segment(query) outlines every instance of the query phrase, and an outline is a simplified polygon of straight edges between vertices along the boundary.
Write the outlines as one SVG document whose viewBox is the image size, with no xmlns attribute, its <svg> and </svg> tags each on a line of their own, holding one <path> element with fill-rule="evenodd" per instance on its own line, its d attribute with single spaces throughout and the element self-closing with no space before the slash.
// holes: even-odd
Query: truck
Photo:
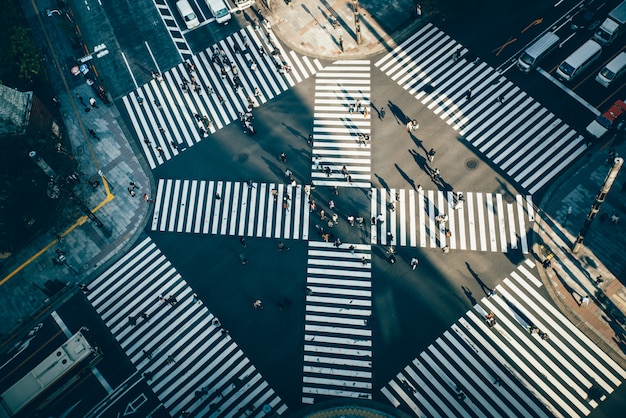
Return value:
<svg viewBox="0 0 626 418">
<path fill-rule="evenodd" d="M 621 100 L 617 100 L 607 111 L 597 117 L 586 127 L 586 131 L 594 138 L 600 138 L 621 121 L 626 113 L 626 103 Z"/>
<path fill-rule="evenodd" d="M 607 45 L 613 42 L 617 38 L 626 22 L 626 0 L 625 0 L 612 10 L 604 21 L 594 35 L 594 39 L 603 45 Z"/>
</svg>

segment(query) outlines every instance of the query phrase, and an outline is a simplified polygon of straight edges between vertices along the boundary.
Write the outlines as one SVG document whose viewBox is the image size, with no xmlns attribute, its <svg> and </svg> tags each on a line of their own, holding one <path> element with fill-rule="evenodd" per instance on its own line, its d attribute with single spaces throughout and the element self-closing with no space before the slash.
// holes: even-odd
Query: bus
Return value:
<svg viewBox="0 0 626 418">
<path fill-rule="evenodd" d="M 13 417 L 72 370 L 89 359 L 94 360 L 87 363 L 89 365 L 100 359 L 99 351 L 89 343 L 81 331 L 71 337 L 62 345 L 27 374 L 0 395 L 0 417 L 6 416 Z"/>
</svg>

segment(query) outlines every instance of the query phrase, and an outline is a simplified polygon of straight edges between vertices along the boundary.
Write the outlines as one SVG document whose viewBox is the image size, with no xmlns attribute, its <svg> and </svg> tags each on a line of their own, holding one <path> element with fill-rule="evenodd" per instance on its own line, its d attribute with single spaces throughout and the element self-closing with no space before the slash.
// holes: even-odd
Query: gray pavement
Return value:
<svg viewBox="0 0 626 418">
<path fill-rule="evenodd" d="M 8 338 L 12 331 L 40 315 L 42 311 L 62 301 L 77 289 L 75 284 L 87 282 L 106 263 L 122 254 L 140 235 L 151 207 L 143 198 L 144 193 L 150 193 L 151 179 L 149 171 L 137 157 L 141 155 L 129 141 L 130 135 L 120 123 L 121 118 L 114 105 L 106 105 L 98 98 L 96 108 L 89 108 L 89 97 L 98 97 L 87 83 L 72 79 L 63 61 L 64 57 L 75 55 L 69 38 L 56 23 L 45 15 L 45 8 L 52 5 L 40 4 L 37 9 L 28 4 L 25 10 L 38 45 L 46 46 L 52 66 L 48 69 L 57 88 L 63 120 L 72 145 L 72 152 L 77 162 L 80 181 L 74 188 L 75 197 L 89 207 L 105 227 L 100 229 L 70 200 L 55 225 L 36 238 L 28 247 L 17 253 L 2 266 L 0 301 L 3 307 L 0 316 L 0 333 Z M 41 290 L 46 289 L 46 282 L 55 280 L 71 284 L 50 298 Z M 51 261 L 57 256 L 56 249 L 66 252 L 67 265 L 56 265 Z M 131 180 L 139 185 L 134 198 L 127 190 Z M 88 129 L 95 130 L 98 139 L 89 136 Z M 88 181 L 97 181 L 101 184 L 94 189 Z M 80 94 L 87 106 L 80 103 L 75 94 Z"/>
</svg>

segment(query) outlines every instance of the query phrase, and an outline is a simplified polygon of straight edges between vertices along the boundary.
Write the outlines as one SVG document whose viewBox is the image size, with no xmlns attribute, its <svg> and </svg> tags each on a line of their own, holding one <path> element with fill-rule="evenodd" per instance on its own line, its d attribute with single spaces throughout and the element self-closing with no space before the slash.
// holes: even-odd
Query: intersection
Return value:
<svg viewBox="0 0 626 418">
<path fill-rule="evenodd" d="M 535 273 L 532 232 L 538 211 L 534 199 L 588 149 L 575 130 L 436 26 L 428 22 L 392 50 L 369 58 L 328 62 L 287 49 L 267 25 L 246 26 L 173 67 L 120 98 L 118 105 L 155 182 L 145 201 L 150 213 L 144 235 L 91 282 L 87 297 L 127 357 L 171 416 L 258 416 L 293 413 L 304 406 L 335 399 L 374 400 L 416 416 L 587 416 L 621 385 L 626 373 L 551 305 Z M 251 108 L 257 135 L 243 135 L 238 119 Z M 482 163 L 465 160 L 465 174 L 450 169 L 469 149 Z M 405 131 L 405 124 L 417 114 L 422 126 L 416 133 Z M 497 324 L 493 330 L 483 322 L 488 312 L 495 312 Z M 550 335 L 546 341 L 526 329 L 534 325 Z M 129 319 L 145 313 L 148 318 L 133 325 Z M 442 167 L 441 181 L 434 181 L 432 170 Z M 435 162 L 428 159 L 427 148 L 436 148 Z M 252 308 L 254 300 L 263 300 L 264 310 Z M 408 265 L 412 256 L 420 260 L 416 270 Z M 293 123 L 282 118 L 291 113 L 299 115 Z M 199 90 L 184 87 L 192 77 Z M 280 162 L 278 153 L 286 150 L 288 162 Z M 276 254 L 276 242 L 289 248 Z M 424 328 L 408 335 L 419 321 Z M 446 297 L 445 317 L 438 312 Z M 450 59 L 460 46 L 460 60 Z M 364 219 L 352 226 L 349 217 Z M 293 170 L 294 182 L 283 174 Z M 175 297 L 174 304 L 159 299 Z M 569 363 L 584 364 L 579 371 Z"/>
</svg>

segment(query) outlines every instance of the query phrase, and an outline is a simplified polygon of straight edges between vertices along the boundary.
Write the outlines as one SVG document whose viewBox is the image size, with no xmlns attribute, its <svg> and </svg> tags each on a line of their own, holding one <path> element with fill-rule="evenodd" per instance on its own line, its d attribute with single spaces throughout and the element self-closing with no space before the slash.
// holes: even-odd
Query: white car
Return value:
<svg viewBox="0 0 626 418">
<path fill-rule="evenodd" d="M 187 0 L 179 0 L 176 4 L 179 13 L 185 22 L 188 29 L 192 29 L 200 25 L 200 23 L 195 13 Z"/>
</svg>

